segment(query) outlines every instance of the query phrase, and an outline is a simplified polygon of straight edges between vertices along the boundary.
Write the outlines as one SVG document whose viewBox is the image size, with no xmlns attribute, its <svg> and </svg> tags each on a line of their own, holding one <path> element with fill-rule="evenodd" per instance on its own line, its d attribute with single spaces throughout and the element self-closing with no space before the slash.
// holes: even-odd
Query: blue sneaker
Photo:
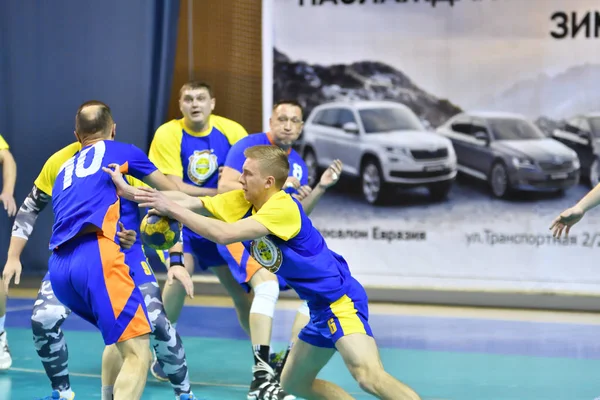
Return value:
<svg viewBox="0 0 600 400">
<path fill-rule="evenodd" d="M 41 400 L 74 400 L 75 397 L 75 393 L 73 392 L 71 397 L 69 398 L 61 397 L 60 392 L 56 390 L 53 390 L 52 394 L 50 396 L 40 399 Z"/>
<path fill-rule="evenodd" d="M 190 394 L 182 394 L 179 396 L 179 400 L 199 400 L 198 397 L 197 399 L 193 393 L 188 393 Z"/>
<path fill-rule="evenodd" d="M 164 382 L 165 382 L 169 381 L 168 377 L 164 372 L 157 359 L 156 354 L 154 351 L 154 358 L 152 363 L 150 369 L 151 374 L 158 380 Z"/>
</svg>

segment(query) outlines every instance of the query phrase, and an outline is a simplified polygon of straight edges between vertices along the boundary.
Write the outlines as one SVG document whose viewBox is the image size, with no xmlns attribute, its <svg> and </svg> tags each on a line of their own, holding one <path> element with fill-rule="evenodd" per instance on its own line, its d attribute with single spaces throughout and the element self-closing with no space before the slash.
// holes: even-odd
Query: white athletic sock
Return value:
<svg viewBox="0 0 600 400">
<path fill-rule="evenodd" d="M 102 386 L 102 400 L 113 400 L 113 386 Z"/>
<path fill-rule="evenodd" d="M 5 323 L 6 315 L 5 315 L 1 317 L 0 318 L 0 333 L 4 332 L 5 328 Z"/>
</svg>

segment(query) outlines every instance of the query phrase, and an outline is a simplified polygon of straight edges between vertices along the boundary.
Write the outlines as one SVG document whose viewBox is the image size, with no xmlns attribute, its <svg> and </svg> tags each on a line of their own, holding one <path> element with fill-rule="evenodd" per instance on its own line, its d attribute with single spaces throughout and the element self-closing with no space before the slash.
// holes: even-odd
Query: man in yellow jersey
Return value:
<svg viewBox="0 0 600 400">
<path fill-rule="evenodd" d="M 73 399 L 74 394 L 71 388 L 68 367 L 68 352 L 66 340 L 61 326 L 71 313 L 70 309 L 60 303 L 54 294 L 48 273 L 42 281 L 32 312 L 31 322 L 35 347 L 51 384 L 52 390 L 57 393 L 59 399 Z M 191 389 L 185 353 L 181 339 L 167 318 L 163 308 L 159 286 L 152 270 L 141 262 L 132 263 L 132 272 L 136 284 L 144 296 L 153 329 L 151 336 L 152 345 L 157 349 L 158 357 L 165 367 L 167 379 L 171 382 L 175 395 L 182 399 L 195 399 Z M 3 276 L 7 285 L 14 276 L 15 284 L 19 284 L 22 268 L 20 257 L 32 232 L 39 214 L 51 200 L 52 188 L 62 165 L 81 150 L 81 142 L 75 142 L 56 152 L 46 161 L 29 194 L 17 213 L 13 227 L 11 240 Z M 122 210 L 124 225 L 131 230 L 118 233 L 126 257 L 134 256 L 143 259 L 140 236 L 136 234 L 140 225 L 139 213 L 136 206 L 133 210 L 126 210 L 125 200 Z M 170 277 L 182 281 L 189 280 L 188 287 L 193 287 L 189 275 L 183 267 L 174 266 L 169 272 Z M 128 183 L 134 186 L 145 185 L 131 176 L 126 176 Z M 111 387 L 103 387 L 103 398 L 110 398 Z"/>
<path fill-rule="evenodd" d="M 305 326 L 309 319 L 308 307 L 305 302 L 299 308 L 294 321 L 288 349 L 278 355 L 275 365 L 269 365 L 271 335 L 275 310 L 280 291 L 289 289 L 284 280 L 260 265 L 245 249 L 242 243 L 236 243 L 226 246 L 218 245 L 219 250 L 228 263 L 233 275 L 240 284 L 248 290 L 252 289 L 254 296 L 249 316 L 254 357 L 253 377 L 247 399 L 252 400 L 264 400 L 259 397 L 266 380 L 279 380 L 281 372 L 291 349 L 296 340 L 299 331 Z M 273 105 L 269 131 L 250 135 L 242 139 L 234 145 L 228 155 L 219 184 L 219 193 L 242 189 L 240 181 L 243 165 L 246 160 L 244 154 L 245 150 L 256 145 L 274 145 L 287 152 L 290 165 L 288 178 L 283 190 L 299 200 L 308 215 L 325 191 L 324 187 L 319 182 L 313 191 L 308 184 L 308 169 L 301 157 L 292 147 L 301 133 L 303 124 L 303 110 L 300 104 L 293 100 L 282 100 Z M 278 398 L 285 398 L 285 393 L 280 393 Z M 270 395 L 269 399 L 278 399 Z"/>
<path fill-rule="evenodd" d="M 160 170 L 177 184 L 181 191 L 193 196 L 211 196 L 217 194 L 220 167 L 224 165 L 228 153 L 233 144 L 247 135 L 246 130 L 239 124 L 231 120 L 212 114 L 215 106 L 215 99 L 210 86 L 203 82 L 188 82 L 180 88 L 179 108 L 184 118 L 171 120 L 158 128 L 150 147 L 149 158 Z M 191 275 L 197 266 L 202 270 L 210 269 L 214 273 L 233 299 L 240 323 L 245 331 L 249 334 L 250 297 L 233 277 L 227 263 L 220 254 L 216 244 L 183 227 L 183 261 L 180 249 L 172 248 L 169 255 L 170 265 L 184 265 Z M 174 324 L 178 319 L 185 300 L 185 292 L 179 283 L 165 286 L 163 294 L 164 305 L 168 317 Z M 152 374 L 159 379 L 164 378 L 158 364 L 154 362 L 152 366 Z"/>
<path fill-rule="evenodd" d="M 302 299 L 307 301 L 310 311 L 310 321 L 301 331 L 282 372 L 281 385 L 285 391 L 305 399 L 349 400 L 354 398 L 336 384 L 316 378 L 319 373 L 338 350 L 348 370 L 362 389 L 377 398 L 389 400 L 421 400 L 417 393 L 385 371 L 368 321 L 369 315 L 367 294 L 363 287 L 352 275 L 345 259 L 330 249 L 323 237 L 313 225 L 300 202 L 281 189 L 287 180 L 290 166 L 287 153 L 279 147 L 270 145 L 257 145 L 245 150 L 246 159 L 240 179 L 243 188 L 211 197 L 192 197 L 179 192 L 162 192 L 148 188 L 132 188 L 124 183 L 118 170 L 104 170 L 111 175 L 120 196 L 140 202 L 140 207 L 153 208 L 152 212 L 175 219 L 208 239 L 221 244 L 241 242 L 254 259 L 271 272 L 283 277 Z M 320 180 L 325 189 L 334 184 L 340 176 L 342 165 L 336 160 Z"/>
<path fill-rule="evenodd" d="M 16 212 L 16 203 L 14 197 L 14 190 L 16 181 L 17 167 L 16 163 L 9 149 L 9 145 L 0 134 L 0 164 L 2 164 L 3 176 L 3 187 L 0 193 L 0 201 L 10 217 L 14 216 Z M 2 285 L 0 285 L 0 370 L 5 370 L 10 368 L 12 364 L 12 360 L 7 339 L 7 334 L 5 331 L 6 305 L 6 294 Z"/>
</svg>

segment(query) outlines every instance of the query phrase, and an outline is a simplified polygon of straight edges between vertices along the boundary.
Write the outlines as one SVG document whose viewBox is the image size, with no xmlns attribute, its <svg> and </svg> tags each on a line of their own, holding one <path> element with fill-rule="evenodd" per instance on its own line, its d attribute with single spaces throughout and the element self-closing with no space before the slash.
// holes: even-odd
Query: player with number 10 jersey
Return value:
<svg viewBox="0 0 600 400">
<path fill-rule="evenodd" d="M 102 139 L 84 148 L 62 166 L 52 190 L 53 206 L 55 219 L 49 248 L 54 251 L 49 261 L 50 277 L 55 294 L 62 303 L 99 328 L 107 345 L 145 334 L 151 330 L 143 297 L 130 275 L 129 267 L 125 263 L 116 235 L 120 218 L 121 203 L 112 180 L 100 167 L 118 163 L 121 171 L 141 180 L 157 170 L 142 151 L 133 145 Z"/>
</svg>

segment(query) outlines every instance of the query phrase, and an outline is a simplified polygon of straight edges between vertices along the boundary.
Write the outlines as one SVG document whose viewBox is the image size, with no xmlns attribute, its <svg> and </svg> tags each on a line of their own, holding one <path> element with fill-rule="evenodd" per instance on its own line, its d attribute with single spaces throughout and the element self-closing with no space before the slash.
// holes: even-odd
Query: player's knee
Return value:
<svg viewBox="0 0 600 400">
<path fill-rule="evenodd" d="M 150 334 L 155 341 L 167 342 L 171 341 L 175 331 L 163 312 L 157 316 L 151 319 L 151 323 L 153 327 L 153 330 Z"/>
<path fill-rule="evenodd" d="M 279 285 L 277 281 L 266 281 L 254 287 L 254 298 L 250 309 L 250 313 L 265 315 L 273 319 L 275 308 L 279 295 Z"/>
<path fill-rule="evenodd" d="M 303 397 L 307 397 L 308 389 L 312 386 L 310 382 L 301 382 L 293 377 L 291 374 L 285 372 L 285 367 L 280 379 L 280 384 L 283 389 L 288 393 L 301 398 Z"/>
<path fill-rule="evenodd" d="M 385 372 L 382 367 L 373 365 L 372 366 L 366 365 L 355 366 L 351 367 L 350 371 L 355 380 L 359 385 L 362 390 L 371 393 L 376 393 L 377 391 L 378 384 L 381 379 L 382 373 L 386 373 Z"/>
<path fill-rule="evenodd" d="M 67 314 L 66 310 L 62 307 L 41 303 L 34 306 L 31 317 L 31 322 L 34 333 L 42 331 L 49 331 L 59 327 L 66 318 Z"/>
</svg>

